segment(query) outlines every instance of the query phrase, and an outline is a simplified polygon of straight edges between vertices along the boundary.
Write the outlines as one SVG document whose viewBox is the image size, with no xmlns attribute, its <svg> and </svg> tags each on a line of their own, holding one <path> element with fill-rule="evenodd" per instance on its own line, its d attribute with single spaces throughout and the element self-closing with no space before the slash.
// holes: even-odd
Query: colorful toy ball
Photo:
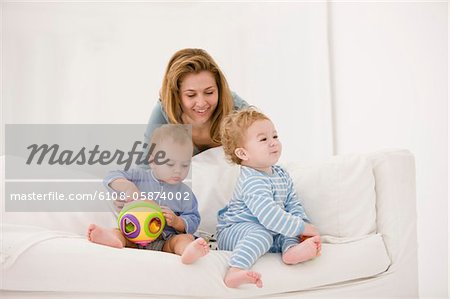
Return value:
<svg viewBox="0 0 450 299">
<path fill-rule="evenodd" d="M 123 208 L 118 218 L 118 226 L 122 233 L 128 240 L 141 246 L 145 246 L 159 237 L 165 227 L 166 221 L 159 206 L 155 203 L 151 201 L 134 201 Z"/>
</svg>

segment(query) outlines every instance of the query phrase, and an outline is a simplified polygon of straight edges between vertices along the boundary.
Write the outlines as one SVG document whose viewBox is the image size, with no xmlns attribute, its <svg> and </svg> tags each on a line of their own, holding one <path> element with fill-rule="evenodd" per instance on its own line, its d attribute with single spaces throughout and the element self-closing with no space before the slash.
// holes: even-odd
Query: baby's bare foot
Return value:
<svg viewBox="0 0 450 299">
<path fill-rule="evenodd" d="M 316 236 L 309 238 L 297 245 L 291 247 L 282 255 L 282 259 L 284 263 L 289 264 L 295 264 L 309 260 L 314 258 L 320 254 L 321 241 L 319 236 Z"/>
<path fill-rule="evenodd" d="M 257 272 L 253 271 L 236 268 L 230 268 L 227 273 L 224 279 L 224 281 L 227 287 L 232 288 L 236 288 L 243 284 L 255 284 L 258 288 L 262 288 L 263 284 L 261 278 L 261 274 Z"/>
<path fill-rule="evenodd" d="M 209 247 L 207 242 L 202 238 L 198 238 L 189 244 L 185 249 L 182 255 L 181 254 L 181 259 L 182 263 L 187 264 L 191 264 L 193 263 L 201 257 L 202 257 L 209 253 Z"/>
<path fill-rule="evenodd" d="M 112 247 L 119 248 L 123 248 L 124 246 L 120 239 L 117 236 L 113 230 L 103 228 L 94 224 L 91 224 L 88 229 L 87 234 L 87 236 L 88 240 L 94 243 L 100 244 Z"/>
</svg>

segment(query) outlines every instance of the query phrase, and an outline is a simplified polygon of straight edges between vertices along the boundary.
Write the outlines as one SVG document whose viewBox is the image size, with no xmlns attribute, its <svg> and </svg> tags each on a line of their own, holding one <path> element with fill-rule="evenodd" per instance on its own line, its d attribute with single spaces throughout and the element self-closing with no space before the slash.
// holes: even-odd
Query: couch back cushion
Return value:
<svg viewBox="0 0 450 299">
<path fill-rule="evenodd" d="M 364 156 L 359 155 L 353 156 L 336 156 L 323 163 L 307 165 L 296 162 L 282 164 L 293 179 L 298 196 L 311 220 L 318 228 L 322 235 L 329 235 L 337 237 L 356 237 L 365 235 L 375 232 L 376 226 L 376 218 L 374 180 L 371 165 Z M 214 235 L 217 222 L 217 211 L 224 207 L 231 198 L 239 172 L 239 166 L 233 165 L 226 161 L 222 148 L 218 147 L 206 151 L 194 157 L 192 163 L 192 188 L 198 199 L 199 209 L 202 219 L 199 229 Z M 32 212 L 18 212 L 4 213 L 4 198 L 0 203 L 4 223 L 39 226 L 54 230 L 69 231 L 80 234 L 85 234 L 88 224 L 93 223 L 108 227 L 116 227 L 115 216 L 109 212 Z M 5 163 L 0 163 L 3 169 Z"/>
<path fill-rule="evenodd" d="M 373 233 L 376 229 L 376 205 L 375 182 L 371 165 L 363 155 L 348 155 L 346 156 L 336 156 L 323 163 L 307 165 L 295 162 L 281 164 L 289 173 L 294 183 L 299 198 L 312 222 L 316 225 L 322 235 L 328 235 L 336 237 L 357 237 Z M 202 219 L 199 229 L 209 233 L 215 233 L 217 211 L 224 207 L 231 198 L 236 181 L 239 174 L 239 166 L 233 165 L 226 161 L 222 147 L 208 150 L 194 157 L 192 164 L 192 188 L 198 199 L 200 212 Z"/>
</svg>

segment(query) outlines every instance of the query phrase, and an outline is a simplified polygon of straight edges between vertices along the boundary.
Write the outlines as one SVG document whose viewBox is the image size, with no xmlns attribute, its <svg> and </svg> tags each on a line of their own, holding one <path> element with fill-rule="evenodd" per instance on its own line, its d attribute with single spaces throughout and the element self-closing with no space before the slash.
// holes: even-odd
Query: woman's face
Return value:
<svg viewBox="0 0 450 299">
<path fill-rule="evenodd" d="M 184 121 L 188 123 L 200 125 L 208 122 L 215 110 L 218 104 L 219 91 L 213 74 L 208 71 L 202 71 L 198 73 L 190 73 L 186 75 L 181 79 L 180 90 L 181 105 L 183 112 Z"/>
</svg>

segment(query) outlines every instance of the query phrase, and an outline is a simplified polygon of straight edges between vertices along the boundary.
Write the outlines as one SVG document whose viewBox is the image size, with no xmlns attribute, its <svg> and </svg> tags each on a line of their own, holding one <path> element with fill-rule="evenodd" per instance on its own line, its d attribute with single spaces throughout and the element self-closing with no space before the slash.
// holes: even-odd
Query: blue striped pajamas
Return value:
<svg viewBox="0 0 450 299">
<path fill-rule="evenodd" d="M 273 166 L 271 175 L 241 165 L 241 172 L 231 200 L 225 208 L 219 211 L 218 216 L 217 236 L 219 249 L 233 251 L 229 264 L 232 267 L 248 269 L 263 255 L 268 252 L 284 252 L 291 247 L 299 243 L 299 237 L 303 231 L 305 222 L 310 222 L 297 197 L 292 181 L 287 173 L 280 166 Z"/>
</svg>

